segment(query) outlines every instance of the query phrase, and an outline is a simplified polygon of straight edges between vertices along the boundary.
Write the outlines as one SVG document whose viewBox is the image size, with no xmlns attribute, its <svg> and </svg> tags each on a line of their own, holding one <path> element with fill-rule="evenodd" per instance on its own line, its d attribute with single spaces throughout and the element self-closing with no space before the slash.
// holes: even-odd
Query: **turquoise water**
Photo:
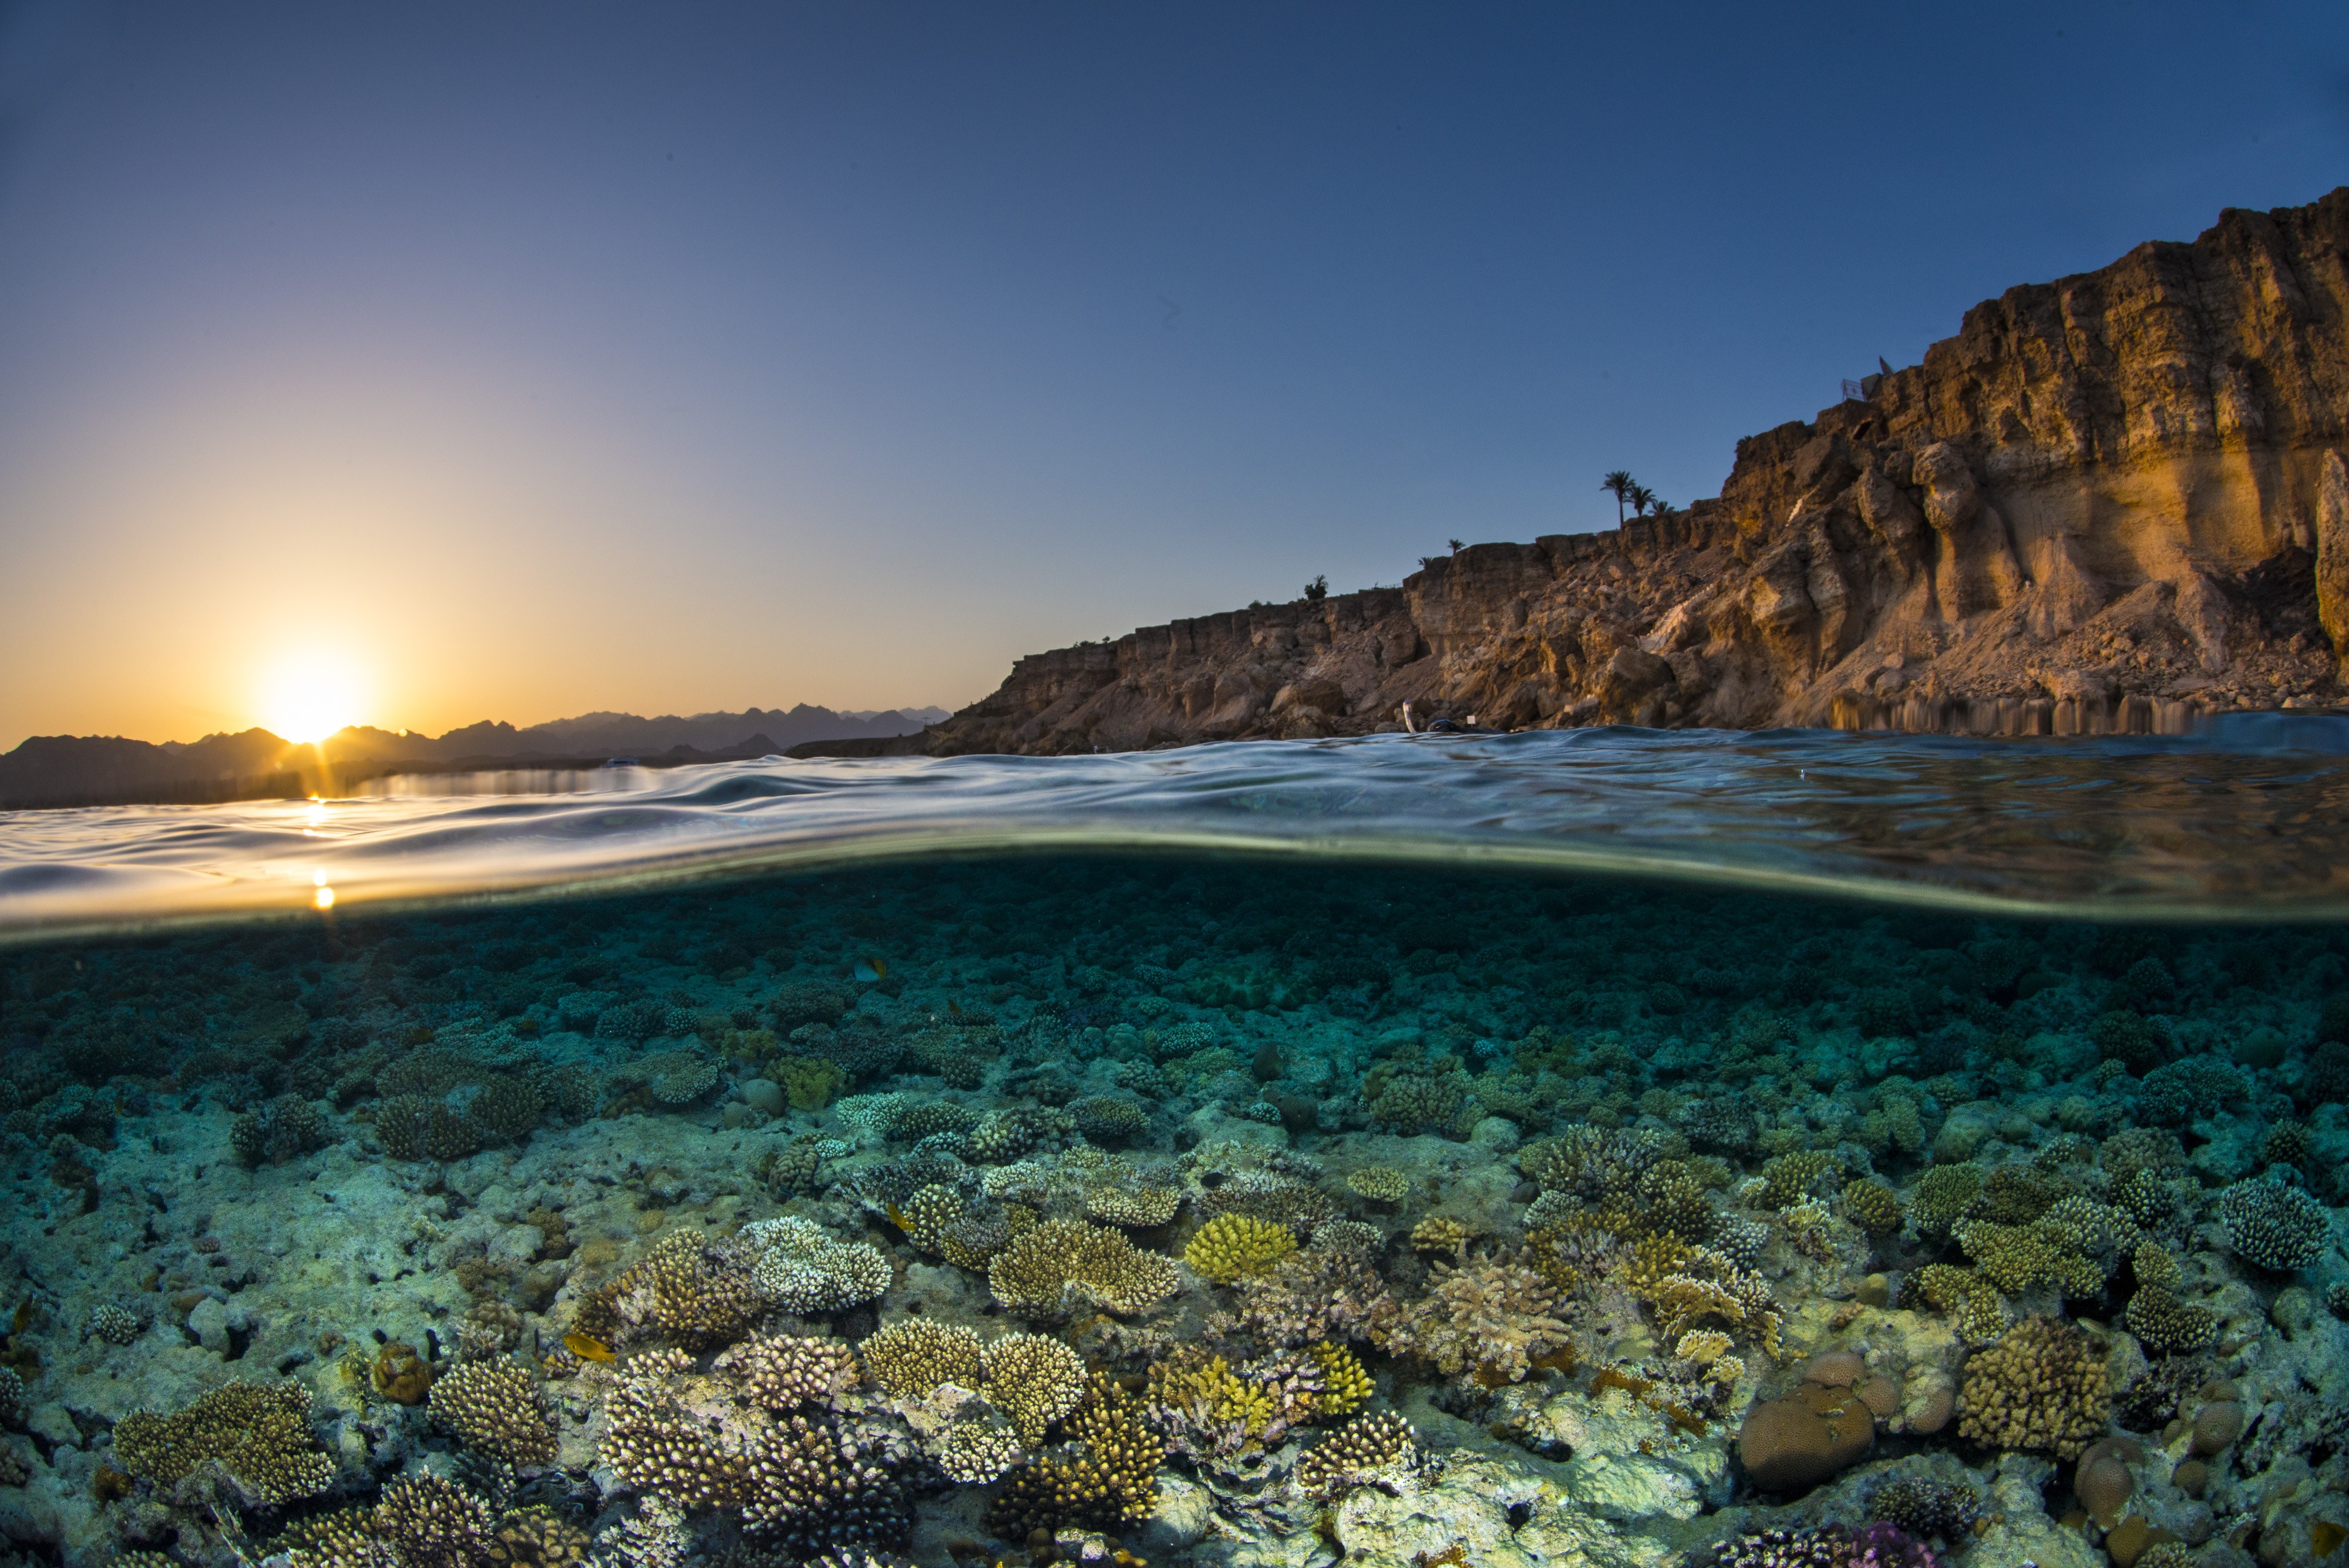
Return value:
<svg viewBox="0 0 2349 1568">
<path fill-rule="evenodd" d="M 2022 745 L 1819 734 L 1588 734 L 1220 746 L 1130 757 L 747 764 L 588 780 L 581 792 L 33 814 L 0 818 L 0 1030 L 11 1223 L 0 1282 L 10 1326 L 0 1525 L 24 1561 L 364 1562 L 377 1568 L 601 1562 L 1233 1563 L 2022 1563 L 2318 1562 L 2349 1479 L 2349 1268 L 2339 1249 L 2349 1041 L 2338 724 L 2274 716 L 2188 737 Z"/>
</svg>

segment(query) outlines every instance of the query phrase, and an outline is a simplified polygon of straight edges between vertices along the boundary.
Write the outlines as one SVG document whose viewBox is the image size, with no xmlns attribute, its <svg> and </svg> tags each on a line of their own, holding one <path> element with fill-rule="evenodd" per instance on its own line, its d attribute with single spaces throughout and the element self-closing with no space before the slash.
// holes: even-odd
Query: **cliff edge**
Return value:
<svg viewBox="0 0 2349 1568">
<path fill-rule="evenodd" d="M 900 746 L 937 754 L 1121 750 L 1215 740 L 1355 734 L 1394 725 L 1402 705 L 1501 727 L 1830 725 L 2009 734 L 2178 730 L 2199 711 L 2329 704 L 2344 700 L 2340 655 L 2349 641 L 2349 186 L 2310 205 L 2265 213 L 2230 210 L 2194 243 L 2147 242 L 2102 270 L 2012 290 L 1967 312 L 1961 331 L 1857 399 L 1743 441 L 1720 497 L 1613 532 L 1468 546 L 1387 588 L 1208 616 L 1020 659 L 999 691 Z"/>
</svg>

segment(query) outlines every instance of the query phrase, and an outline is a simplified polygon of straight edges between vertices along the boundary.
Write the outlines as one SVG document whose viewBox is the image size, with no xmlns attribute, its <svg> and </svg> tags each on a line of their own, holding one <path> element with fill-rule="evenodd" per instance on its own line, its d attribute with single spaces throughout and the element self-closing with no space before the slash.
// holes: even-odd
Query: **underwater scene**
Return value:
<svg viewBox="0 0 2349 1568">
<path fill-rule="evenodd" d="M 1541 744 L 1239 746 L 1147 757 L 723 766 L 594 795 L 17 814 L 0 831 L 1 1523 L 7 1563 L 73 1568 L 976 1568 L 982 1564 L 2091 1568 L 2336 1563 L 2349 1531 L 2349 1263 L 2338 1246 L 2349 1140 L 2349 954 L 2333 732 L 2031 749 L 1861 738 L 1529 737 Z"/>
</svg>

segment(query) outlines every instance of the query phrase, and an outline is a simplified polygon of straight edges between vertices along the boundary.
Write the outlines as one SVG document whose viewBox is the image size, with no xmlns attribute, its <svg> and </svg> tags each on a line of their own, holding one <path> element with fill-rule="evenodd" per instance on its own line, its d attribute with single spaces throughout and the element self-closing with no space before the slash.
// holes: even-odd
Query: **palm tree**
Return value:
<svg viewBox="0 0 2349 1568">
<path fill-rule="evenodd" d="M 1601 488 L 1614 494 L 1619 505 L 1619 528 L 1623 521 L 1623 507 L 1635 483 L 1629 471 L 1612 471 L 1603 478 Z"/>
<path fill-rule="evenodd" d="M 1657 498 L 1652 491 L 1644 486 L 1636 483 L 1629 487 L 1629 495 L 1635 515 L 1645 516 L 1651 506 L 1657 503 Z"/>
<path fill-rule="evenodd" d="M 1665 518 L 1676 514 L 1680 510 L 1670 503 L 1658 498 L 1651 500 L 1651 511 L 1652 515 L 1658 518 Z"/>
</svg>

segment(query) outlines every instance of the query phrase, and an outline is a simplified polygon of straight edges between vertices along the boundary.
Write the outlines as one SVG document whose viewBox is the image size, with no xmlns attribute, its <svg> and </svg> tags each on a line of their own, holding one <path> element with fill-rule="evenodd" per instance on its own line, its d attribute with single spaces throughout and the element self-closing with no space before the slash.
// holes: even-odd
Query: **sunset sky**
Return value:
<svg viewBox="0 0 2349 1568">
<path fill-rule="evenodd" d="M 1599 474 L 1622 466 L 1678 504 L 1717 490 L 1737 437 L 1815 412 L 1878 358 L 1911 363 L 1977 299 L 2209 227 L 2221 208 L 2305 202 L 2349 178 L 2349 5 L 2183 3 L 1936 7 L 475 4 L 454 5 L 18 4 L 0 10 L 0 744 L 39 732 L 191 739 L 303 708 L 393 727 L 780 705 L 963 704 L 994 687 L 1017 654 L 1299 591 L 1395 582 L 1450 537 L 1506 540 L 1614 524 Z"/>
</svg>

